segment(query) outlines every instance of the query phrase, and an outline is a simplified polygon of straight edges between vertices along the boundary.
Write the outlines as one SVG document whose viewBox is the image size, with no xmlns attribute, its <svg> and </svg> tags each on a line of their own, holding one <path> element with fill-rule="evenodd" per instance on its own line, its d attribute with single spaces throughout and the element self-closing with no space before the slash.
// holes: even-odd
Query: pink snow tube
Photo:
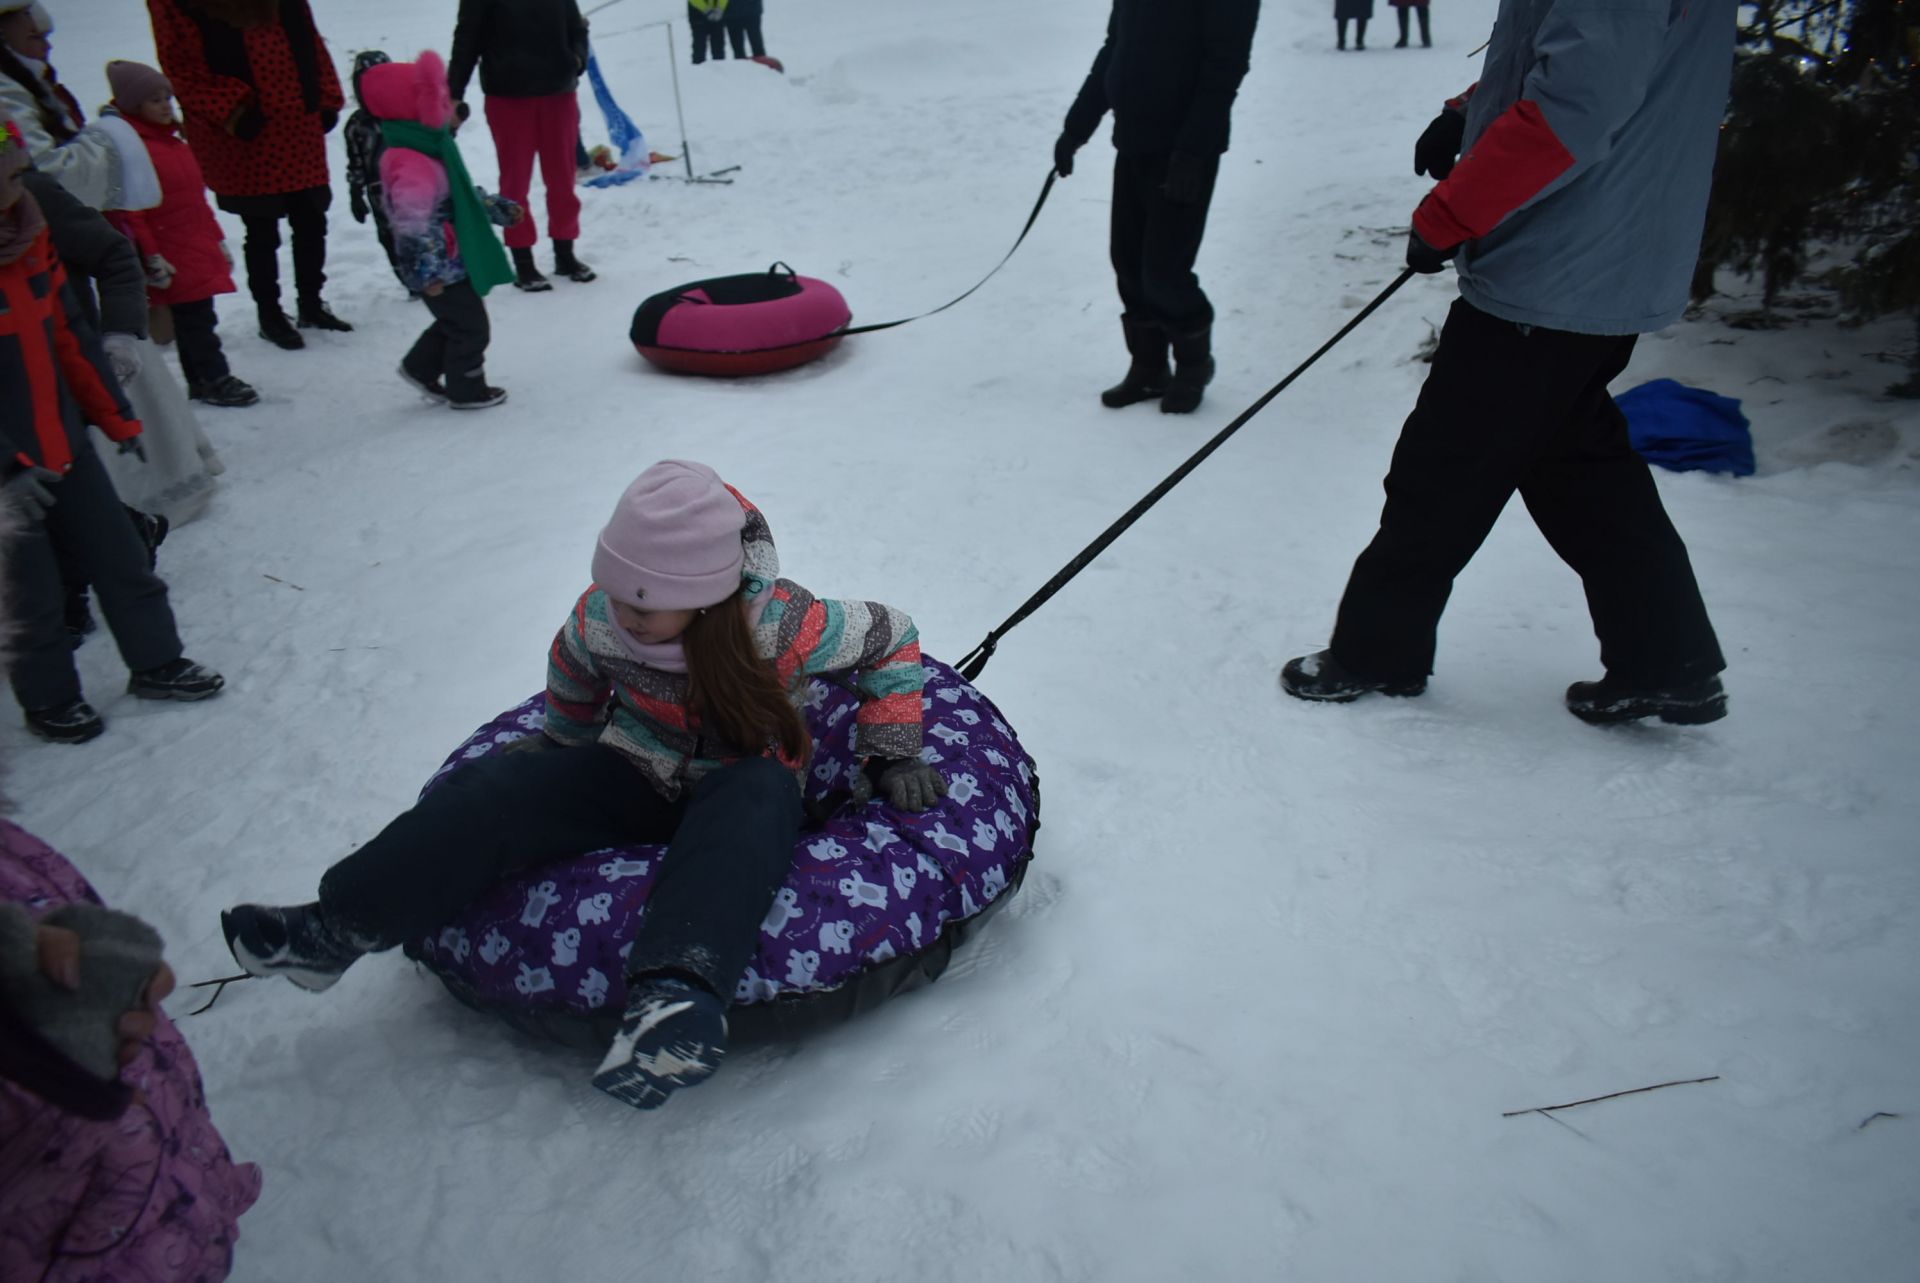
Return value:
<svg viewBox="0 0 1920 1283">
<path fill-rule="evenodd" d="M 766 272 L 700 280 L 650 297 L 637 308 L 629 334 L 637 350 L 654 365 L 677 372 L 723 376 L 745 376 L 792 368 L 822 356 L 838 344 L 852 316 L 838 289 L 819 279 L 799 276 L 781 262 Z"/>
</svg>

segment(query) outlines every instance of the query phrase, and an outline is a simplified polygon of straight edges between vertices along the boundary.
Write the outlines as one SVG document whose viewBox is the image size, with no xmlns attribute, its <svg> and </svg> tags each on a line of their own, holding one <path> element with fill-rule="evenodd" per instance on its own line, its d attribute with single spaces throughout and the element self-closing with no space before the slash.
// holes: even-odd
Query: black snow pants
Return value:
<svg viewBox="0 0 1920 1283">
<path fill-rule="evenodd" d="M 709 56 L 719 61 L 726 58 L 726 46 L 723 22 L 710 19 L 708 14 L 688 4 L 688 19 L 692 40 L 691 61 L 695 64 L 703 63 Z"/>
<path fill-rule="evenodd" d="M 671 973 L 695 978 L 729 1003 L 758 947 L 759 926 L 786 876 L 802 815 L 800 792 L 792 772 L 770 757 L 744 759 L 708 774 L 678 800 L 666 801 L 628 758 L 610 747 L 590 746 L 494 755 L 461 768 L 324 876 L 319 890 L 322 913 L 343 929 L 386 949 L 433 931 L 502 877 L 519 869 L 623 844 L 668 843 L 627 968 L 629 977 Z"/>
<path fill-rule="evenodd" d="M 1182 204 L 1168 200 L 1164 190 L 1170 152 L 1116 152 L 1109 249 L 1124 312 L 1176 336 L 1193 334 L 1210 327 L 1214 311 L 1193 269 L 1202 241 L 1218 167 L 1218 157 L 1210 159 L 1199 200 Z"/>
<path fill-rule="evenodd" d="M 16 611 L 11 680 L 18 703 L 26 711 L 44 711 L 83 697 L 63 610 L 67 594 L 60 564 L 63 555 L 93 589 L 107 625 L 129 670 L 138 671 L 164 666 L 181 657 L 182 650 L 165 583 L 149 568 L 147 553 L 98 456 L 84 438 L 78 442 L 71 471 L 48 487 L 57 499 L 42 521 L 25 522 L 10 543 L 8 568 Z"/>
<path fill-rule="evenodd" d="M 218 320 L 214 298 L 207 298 L 186 303 L 171 304 L 178 355 L 190 392 L 210 386 L 231 373 L 217 331 Z"/>
<path fill-rule="evenodd" d="M 281 297 L 278 256 L 281 239 L 279 223 L 283 217 L 290 226 L 297 302 L 308 304 L 320 303 L 325 280 L 327 213 L 333 196 L 330 187 L 321 186 L 280 195 L 218 198 L 219 208 L 242 217 L 245 230 L 243 254 L 250 293 L 260 310 L 279 309 Z"/>
<path fill-rule="evenodd" d="M 1626 421 L 1606 389 L 1628 364 L 1637 336 L 1597 336 L 1516 325 L 1457 300 L 1449 313 L 1431 369 L 1393 452 L 1378 533 L 1353 565 L 1330 646 L 1339 663 L 1358 675 L 1392 681 L 1421 680 L 1433 670 L 1437 626 L 1453 585 L 1516 490 L 1554 551 L 1581 576 L 1606 672 L 1630 684 L 1658 687 L 1701 679 L 1726 667 L 1683 544 L 1666 513 L 1647 465 L 1630 445 Z"/>
<path fill-rule="evenodd" d="M 484 371 L 485 354 L 490 341 L 490 323 L 484 300 L 469 281 L 463 280 L 420 298 L 434 318 L 401 362 L 411 376 L 426 384 L 443 377 L 446 391 L 454 399 L 474 399 L 482 395 L 486 386 Z"/>
</svg>

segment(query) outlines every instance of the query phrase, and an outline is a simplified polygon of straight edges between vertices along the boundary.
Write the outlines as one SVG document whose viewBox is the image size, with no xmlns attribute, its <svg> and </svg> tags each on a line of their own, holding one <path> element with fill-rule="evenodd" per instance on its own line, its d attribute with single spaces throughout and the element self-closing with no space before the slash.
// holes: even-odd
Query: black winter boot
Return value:
<svg viewBox="0 0 1920 1283">
<path fill-rule="evenodd" d="M 30 731 L 41 738 L 58 743 L 83 743 L 99 736 L 104 730 L 104 724 L 98 713 L 85 701 L 77 699 L 65 704 L 41 710 L 24 710 L 25 722 Z"/>
<path fill-rule="evenodd" d="M 283 976 L 299 987 L 316 993 L 330 987 L 366 951 L 336 930 L 322 917 L 318 902 L 297 906 L 240 905 L 221 913 L 222 930 L 234 958 L 247 974 L 258 977 Z"/>
<path fill-rule="evenodd" d="M 725 1004 L 708 990 L 674 977 L 636 979 L 629 995 L 622 1023 L 592 1081 L 595 1087 L 638 1109 L 657 1109 L 675 1089 L 697 1085 L 716 1071 L 727 1050 Z"/>
<path fill-rule="evenodd" d="M 554 240 L 555 268 L 557 274 L 575 283 L 587 283 L 596 279 L 596 274 L 591 267 L 579 261 L 574 255 L 574 242 L 569 240 Z"/>
<path fill-rule="evenodd" d="M 219 674 L 183 656 L 168 664 L 131 673 L 128 685 L 129 693 L 139 698 L 196 701 L 212 697 L 224 688 L 224 678 Z"/>
<path fill-rule="evenodd" d="M 314 298 L 301 301 L 298 306 L 297 322 L 300 328 L 308 328 L 336 332 L 352 332 L 353 326 L 332 313 L 322 299 Z"/>
<path fill-rule="evenodd" d="M 1591 724 L 1614 724 L 1655 716 L 1666 723 L 1688 725 L 1705 724 L 1726 717 L 1728 699 L 1718 676 L 1656 688 L 1634 686 L 1609 676 L 1595 682 L 1574 682 L 1566 693 L 1566 706 L 1575 716 Z"/>
<path fill-rule="evenodd" d="M 189 384 L 188 393 L 190 399 L 218 407 L 247 407 L 259 402 L 259 395 L 253 387 L 229 373 L 205 384 Z"/>
<path fill-rule="evenodd" d="M 515 269 L 514 286 L 524 292 L 543 292 L 552 290 L 552 282 L 539 271 L 534 261 L 531 248 L 513 248 L 510 253 Z"/>
<path fill-rule="evenodd" d="M 1190 413 L 1202 403 L 1204 386 L 1214 377 L 1215 363 L 1210 353 L 1210 326 L 1189 334 L 1174 337 L 1172 345 L 1176 367 L 1161 401 L 1161 410 L 1166 413 Z"/>
<path fill-rule="evenodd" d="M 298 350 L 305 347 L 304 339 L 295 328 L 292 322 L 278 306 L 270 307 L 262 306 L 259 310 L 259 332 L 261 337 L 285 350 Z"/>
<path fill-rule="evenodd" d="M 1167 337 L 1163 328 L 1124 314 L 1121 319 L 1126 344 L 1132 359 L 1130 367 L 1121 382 L 1103 391 L 1100 399 L 1107 408 L 1119 408 L 1159 397 L 1165 393 L 1170 375 Z"/>
<path fill-rule="evenodd" d="M 1292 659 L 1283 666 L 1279 682 L 1286 693 L 1300 699 L 1316 702 L 1346 703 L 1375 692 L 1398 697 L 1410 697 L 1422 694 L 1427 686 L 1424 678 L 1397 682 L 1366 677 L 1349 671 L 1335 659 L 1329 649 L 1313 654 Z"/>
</svg>

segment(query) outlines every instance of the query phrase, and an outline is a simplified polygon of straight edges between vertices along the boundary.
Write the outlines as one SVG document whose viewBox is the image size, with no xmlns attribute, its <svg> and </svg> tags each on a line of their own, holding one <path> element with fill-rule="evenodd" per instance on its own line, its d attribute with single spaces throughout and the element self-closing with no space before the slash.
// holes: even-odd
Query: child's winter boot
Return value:
<svg viewBox="0 0 1920 1283">
<path fill-rule="evenodd" d="M 1718 675 L 1692 682 L 1657 686 L 1639 686 L 1608 676 L 1597 682 L 1574 682 L 1566 692 L 1566 706 L 1575 716 L 1591 724 L 1614 724 L 1655 716 L 1670 724 L 1695 725 L 1716 721 L 1727 715 L 1727 697 Z"/>
<path fill-rule="evenodd" d="M 512 248 L 511 256 L 515 272 L 514 286 L 524 292 L 544 292 L 552 289 L 552 282 L 539 271 L 534 261 L 532 248 Z"/>
<path fill-rule="evenodd" d="M 449 408 L 457 410 L 474 410 L 488 408 L 502 404 L 509 396 L 505 389 L 482 383 L 478 388 L 470 392 L 461 394 L 449 394 L 446 401 Z"/>
<path fill-rule="evenodd" d="M 628 998 L 623 1021 L 592 1081 L 595 1087 L 640 1110 L 658 1108 L 674 1090 L 699 1084 L 714 1073 L 725 1055 L 727 1032 L 723 1001 L 707 989 L 673 976 L 636 980 Z"/>
<path fill-rule="evenodd" d="M 1109 408 L 1119 408 L 1163 396 L 1166 391 L 1170 374 L 1167 336 L 1163 328 L 1124 314 L 1121 319 L 1126 343 L 1131 357 L 1131 363 L 1123 381 L 1101 392 L 1101 403 Z"/>
<path fill-rule="evenodd" d="M 1345 703 L 1375 692 L 1398 697 L 1418 696 L 1426 690 L 1425 678 L 1400 681 L 1373 678 L 1354 673 L 1336 660 L 1329 649 L 1317 653 L 1292 659 L 1284 665 L 1280 677 L 1280 684 L 1287 694 L 1307 701 Z"/>
<path fill-rule="evenodd" d="M 596 274 L 593 269 L 576 258 L 574 252 L 574 242 L 570 240 L 554 240 L 556 274 L 576 283 L 587 283 L 596 279 Z"/>
<path fill-rule="evenodd" d="M 209 698 L 219 693 L 224 688 L 224 678 L 218 673 L 182 656 L 167 664 L 130 673 L 128 692 L 142 699 L 166 699 L 191 702 Z"/>
<path fill-rule="evenodd" d="M 1210 352 L 1210 326 L 1189 334 L 1174 337 L 1172 344 L 1175 368 L 1161 401 L 1161 410 L 1166 413 L 1190 413 L 1201 404 L 1204 388 L 1215 374 L 1215 363 Z"/>
<path fill-rule="evenodd" d="M 340 976 L 365 951 L 323 919 L 318 902 L 297 906 L 240 905 L 221 913 L 222 930 L 234 958 L 247 974 L 258 977 L 284 976 L 297 986 L 316 993 L 332 986 Z"/>
<path fill-rule="evenodd" d="M 25 721 L 29 730 L 38 737 L 57 743 L 85 743 L 104 733 L 104 723 L 99 714 L 83 699 L 75 699 L 64 704 L 40 710 L 24 710 Z"/>
</svg>

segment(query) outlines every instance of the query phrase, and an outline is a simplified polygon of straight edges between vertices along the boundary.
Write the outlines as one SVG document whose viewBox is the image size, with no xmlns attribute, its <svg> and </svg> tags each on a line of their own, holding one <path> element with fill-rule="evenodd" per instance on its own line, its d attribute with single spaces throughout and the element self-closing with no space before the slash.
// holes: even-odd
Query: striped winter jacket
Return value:
<svg viewBox="0 0 1920 1283">
<path fill-rule="evenodd" d="M 861 697 L 855 743 L 862 756 L 917 758 L 921 745 L 923 672 L 916 627 L 905 613 L 876 602 L 819 599 L 793 581 L 779 578 L 777 554 L 763 514 L 735 491 L 746 513 L 743 585 L 759 617 L 753 631 L 759 654 L 772 662 L 798 703 L 806 675 L 849 673 Z M 627 755 L 669 799 L 708 772 L 750 753 L 706 739 L 688 707 L 688 675 L 650 667 L 634 660 L 618 640 L 609 597 L 595 584 L 580 597 L 549 652 L 546 734 L 564 745 L 602 743 Z M 801 769 L 770 743 L 757 751 Z"/>
</svg>

